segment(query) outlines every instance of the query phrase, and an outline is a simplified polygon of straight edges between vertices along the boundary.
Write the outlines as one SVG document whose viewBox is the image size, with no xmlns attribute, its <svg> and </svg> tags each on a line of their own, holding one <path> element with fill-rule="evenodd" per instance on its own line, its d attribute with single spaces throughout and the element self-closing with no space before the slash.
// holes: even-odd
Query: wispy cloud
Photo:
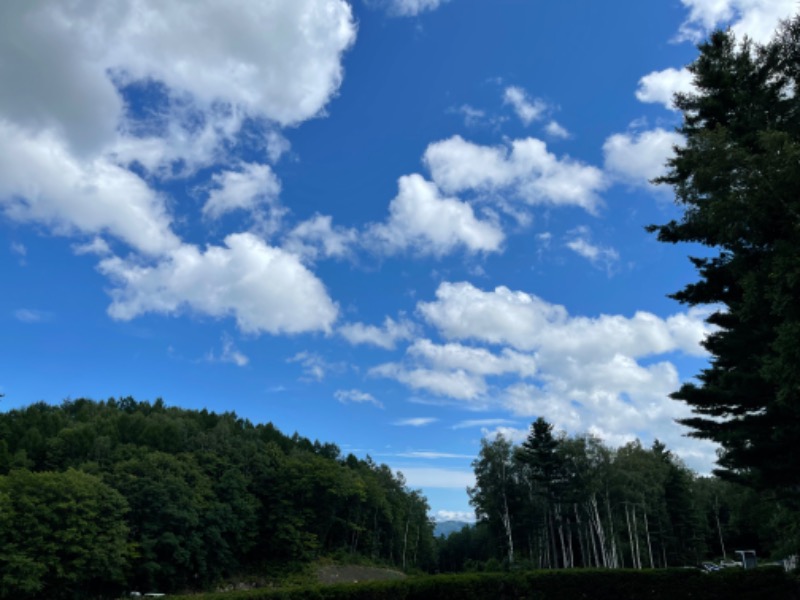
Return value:
<svg viewBox="0 0 800 600">
<path fill-rule="evenodd" d="M 222 350 L 218 356 L 211 350 L 206 356 L 206 360 L 210 362 L 230 363 L 242 367 L 249 365 L 249 358 L 237 349 L 233 341 L 229 335 L 225 334 L 222 338 Z"/>
<path fill-rule="evenodd" d="M 574 229 L 571 233 L 571 238 L 565 243 L 566 247 L 587 260 L 595 267 L 604 269 L 610 275 L 619 260 L 619 253 L 613 248 L 592 243 L 588 228 L 582 227 Z"/>
<path fill-rule="evenodd" d="M 529 429 L 516 428 L 503 426 L 499 426 L 492 429 L 484 428 L 481 429 L 482 436 L 487 439 L 492 440 L 500 436 L 509 441 L 516 443 L 520 443 L 527 439 L 529 433 Z"/>
<path fill-rule="evenodd" d="M 571 135 L 567 129 L 554 120 L 551 120 L 545 127 L 545 131 L 550 137 L 554 138 L 563 139 L 567 139 L 571 137 Z"/>
<path fill-rule="evenodd" d="M 503 97 L 504 103 L 511 105 L 515 113 L 525 126 L 529 125 L 533 122 L 542 118 L 548 109 L 548 105 L 543 100 L 536 98 L 530 99 L 524 89 L 516 86 L 510 86 L 505 89 Z"/>
<path fill-rule="evenodd" d="M 346 367 L 341 363 L 331 363 L 315 352 L 302 351 L 287 359 L 287 363 L 299 363 L 303 370 L 305 380 L 310 381 L 322 381 L 329 371 L 341 372 Z"/>
<path fill-rule="evenodd" d="M 89 242 L 79 244 L 75 244 L 72 246 L 73 252 L 78 255 L 84 255 L 91 254 L 101 256 L 106 256 L 111 254 L 111 250 L 107 242 L 103 238 L 96 236 Z"/>
<path fill-rule="evenodd" d="M 420 427 L 427 426 L 439 420 L 437 418 L 429 417 L 418 417 L 412 418 L 403 419 L 393 422 L 393 425 L 400 426 L 405 426 Z"/>
<path fill-rule="evenodd" d="M 334 397 L 340 402 L 344 404 L 353 403 L 365 403 L 372 404 L 380 408 L 383 408 L 383 404 L 379 401 L 371 394 L 362 391 L 357 389 L 352 389 L 348 390 L 338 390 L 334 393 Z"/>
<path fill-rule="evenodd" d="M 410 487 L 457 489 L 462 490 L 467 487 L 473 487 L 475 484 L 475 474 L 470 470 L 462 470 L 428 467 L 405 467 L 396 469 L 404 475 L 407 483 Z"/>
<path fill-rule="evenodd" d="M 24 244 L 16 242 L 12 242 L 10 245 L 10 251 L 18 257 L 18 264 L 21 266 L 26 266 L 27 264 L 26 255 L 27 257 L 27 248 Z"/>
<path fill-rule="evenodd" d="M 14 316 L 18 321 L 31 324 L 48 322 L 54 319 L 54 312 L 32 309 L 22 308 L 14 311 Z"/>
<path fill-rule="evenodd" d="M 475 459 L 474 455 L 452 453 L 431 451 L 410 451 L 398 453 L 395 456 L 407 458 L 434 459 Z"/>
<path fill-rule="evenodd" d="M 387 11 L 390 16 L 401 17 L 411 17 L 416 16 L 424 12 L 434 10 L 450 0 L 363 0 L 367 5 L 381 8 Z"/>
<path fill-rule="evenodd" d="M 460 421 L 450 428 L 454 430 L 481 427 L 489 427 L 508 424 L 514 422 L 507 419 L 497 418 L 491 418 L 489 419 L 476 419 Z"/>
<path fill-rule="evenodd" d="M 486 117 L 486 111 L 481 109 L 476 108 L 468 104 L 464 104 L 456 108 L 451 108 L 446 112 L 463 115 L 464 120 L 464 124 L 469 127 L 480 124 Z"/>
</svg>

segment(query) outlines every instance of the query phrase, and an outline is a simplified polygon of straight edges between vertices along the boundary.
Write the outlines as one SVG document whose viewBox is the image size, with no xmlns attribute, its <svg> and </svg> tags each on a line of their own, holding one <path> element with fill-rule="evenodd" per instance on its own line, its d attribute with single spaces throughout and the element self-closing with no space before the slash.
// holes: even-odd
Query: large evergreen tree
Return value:
<svg viewBox="0 0 800 600">
<path fill-rule="evenodd" d="M 717 328 L 704 343 L 711 355 L 710 366 L 699 374 L 697 383 L 687 383 L 672 396 L 689 404 L 695 415 L 681 422 L 692 429 L 691 435 L 719 443 L 718 475 L 795 495 L 800 489 L 800 463 L 794 455 L 800 434 L 800 178 L 800 16 L 783 24 L 770 44 L 760 45 L 736 40 L 731 32 L 718 31 L 699 47 L 700 55 L 689 67 L 694 77 L 696 92 L 676 95 L 676 105 L 682 112 L 685 143 L 668 163 L 669 171 L 656 182 L 671 185 L 684 212 L 680 220 L 650 227 L 662 242 L 697 242 L 713 249 L 709 256 L 691 259 L 701 278 L 672 296 L 687 305 L 710 305 L 716 309 L 707 321 Z"/>
</svg>

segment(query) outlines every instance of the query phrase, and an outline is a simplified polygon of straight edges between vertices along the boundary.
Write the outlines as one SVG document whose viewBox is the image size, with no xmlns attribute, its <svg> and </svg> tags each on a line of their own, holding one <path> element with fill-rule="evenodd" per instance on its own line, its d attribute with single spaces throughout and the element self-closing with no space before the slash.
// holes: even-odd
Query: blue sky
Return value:
<svg viewBox="0 0 800 600">
<path fill-rule="evenodd" d="M 481 438 L 502 433 L 518 442 L 538 415 L 570 434 L 593 432 L 614 447 L 638 436 L 647 445 L 657 436 L 700 473 L 711 469 L 714 447 L 692 440 L 673 422 L 688 410 L 666 396 L 703 367 L 704 309 L 690 310 L 665 297 L 695 277 L 685 255 L 704 249 L 660 245 L 642 228 L 678 216 L 670 191 L 649 185 L 681 138 L 673 131 L 680 119 L 669 103 L 673 92 L 692 88 L 684 67 L 696 54 L 695 43 L 716 25 L 763 40 L 796 9 L 794 0 L 622 0 L 611 3 L 517 0 L 323 0 L 122 2 L 5 2 L 0 8 L 0 259 L 5 285 L 0 301 L 2 409 L 79 397 L 132 396 L 190 408 L 228 411 L 371 457 L 403 472 L 410 486 L 423 489 L 437 518 L 469 513 L 466 491 Z"/>
</svg>

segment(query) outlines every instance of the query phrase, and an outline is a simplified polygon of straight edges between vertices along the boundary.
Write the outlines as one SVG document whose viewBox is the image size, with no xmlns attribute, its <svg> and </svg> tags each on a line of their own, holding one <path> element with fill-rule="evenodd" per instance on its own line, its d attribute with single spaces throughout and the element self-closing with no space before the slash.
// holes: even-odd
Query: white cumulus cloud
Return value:
<svg viewBox="0 0 800 600">
<path fill-rule="evenodd" d="M 330 329 L 338 311 L 319 280 L 289 252 L 263 244 L 248 234 L 229 234 L 224 245 L 203 249 L 181 242 L 173 226 L 182 207 L 157 190 L 153 180 L 179 178 L 197 174 L 202 166 L 215 168 L 203 213 L 214 219 L 234 210 L 257 211 L 271 204 L 271 218 L 281 214 L 276 199 L 281 186 L 268 164 L 238 163 L 231 152 L 241 140 L 243 124 L 259 132 L 244 144 L 257 147 L 274 163 L 289 147 L 280 129 L 321 115 L 343 80 L 342 55 L 355 41 L 356 25 L 350 4 L 344 0 L 234 0 L 224 4 L 211 0 L 176 0 L 166 4 L 152 0 L 122 0 L 111 5 L 97 0 L 72 1 L 0 2 L 0 209 L 11 219 L 40 224 L 59 234 L 106 240 L 106 246 L 76 246 L 78 252 L 109 253 L 111 240 L 124 242 L 135 255 L 105 258 L 98 267 L 115 282 L 110 315 L 128 319 L 147 312 L 171 314 L 183 308 L 214 316 L 233 316 L 243 330 L 275 333 Z"/>
<path fill-rule="evenodd" d="M 461 344 L 451 343 L 440 345 L 425 338 L 414 342 L 407 350 L 407 354 L 415 360 L 429 365 L 438 370 L 463 371 L 482 376 L 499 375 L 510 373 L 514 373 L 521 377 L 529 377 L 535 375 L 537 371 L 536 363 L 533 357 L 505 348 L 500 355 L 496 355 L 483 348 L 466 346 Z"/>
<path fill-rule="evenodd" d="M 115 138 L 124 105 L 114 84 L 148 80 L 160 82 L 177 94 L 188 94 L 206 106 L 221 101 L 282 124 L 293 124 L 317 115 L 340 85 L 342 78 L 341 54 L 354 42 L 356 30 L 350 5 L 342 0 L 286 0 L 263 3 L 237 0 L 221 5 L 210 0 L 178 1 L 165 4 L 149 0 L 116 2 L 113 7 L 98 0 L 77 3 L 49 2 L 3 3 L 0 12 L 0 50 L 5 84 L 0 91 L 0 114 L 32 130 L 54 129 L 63 133 L 73 146 L 83 151 Z"/>
<path fill-rule="evenodd" d="M 135 174 L 102 157 L 84 161 L 79 160 L 68 151 L 62 138 L 54 133 L 47 131 L 32 135 L 0 118 L 0 204 L 7 216 L 18 221 L 40 223 L 63 235 L 110 233 L 143 253 L 156 254 L 176 248 L 180 242 L 170 228 L 170 219 L 162 198 Z"/>
<path fill-rule="evenodd" d="M 594 167 L 566 157 L 560 158 L 549 152 L 544 142 L 533 137 L 511 141 L 510 146 L 484 146 L 472 143 L 456 135 L 448 139 L 430 144 L 426 150 L 424 160 L 431 173 L 433 180 L 446 193 L 457 193 L 466 191 L 511 193 L 529 204 L 576 205 L 593 212 L 600 203 L 598 194 L 607 186 L 602 171 Z"/>
<path fill-rule="evenodd" d="M 686 69 L 667 68 L 661 71 L 654 71 L 641 78 L 635 94 L 638 100 L 645 103 L 659 103 L 670 109 L 675 110 L 673 101 L 675 93 L 692 93 L 696 91 L 694 87 L 692 74 Z"/>
<path fill-rule="evenodd" d="M 487 389 L 484 378 L 462 370 L 445 371 L 419 367 L 411 367 L 397 363 L 386 363 L 369 369 L 370 375 L 388 378 L 398 381 L 415 390 L 422 390 L 440 396 L 462 400 L 474 401 L 483 397 Z"/>
<path fill-rule="evenodd" d="M 278 0 L 266 3 L 236 0 L 223 6 L 210 0 L 176 1 L 166 5 L 151 0 L 123 1 L 111 5 L 95 0 L 76 2 L 47 1 L 0 4 L 0 73 L 4 83 L 0 91 L 0 203 L 11 218 L 42 223 L 61 233 L 107 233 L 150 255 L 174 250 L 179 243 L 170 229 L 171 219 L 163 199 L 127 166 L 134 163 L 163 176 L 165 162 L 182 161 L 188 164 L 218 160 L 218 144 L 235 136 L 246 116 L 281 125 L 295 124 L 319 115 L 342 81 L 341 55 L 354 42 L 356 30 L 350 5 L 342 0 Z M 153 118 L 148 131 L 140 131 L 127 113 L 124 89 L 131 84 L 161 85 L 170 107 L 164 114 L 162 106 L 146 106 Z M 221 176 L 221 189 L 211 197 L 206 210 L 213 215 L 253 203 L 232 171 Z M 286 143 L 273 130 L 265 136 L 268 154 L 277 159 Z M 274 195 L 275 183 L 253 167 L 238 174 L 261 180 Z"/>
<path fill-rule="evenodd" d="M 361 323 L 349 323 L 341 325 L 337 332 L 353 345 L 363 344 L 376 346 L 388 350 L 394 349 L 398 341 L 411 339 L 417 329 L 412 322 L 406 319 L 397 321 L 387 316 L 382 326 L 368 325 Z"/>
<path fill-rule="evenodd" d="M 243 163 L 238 171 L 227 170 L 212 175 L 212 180 L 216 188 L 209 191 L 208 198 L 202 209 L 204 215 L 213 218 L 218 218 L 226 213 L 237 210 L 253 211 L 262 204 L 270 204 L 276 201 L 281 190 L 280 182 L 268 164 Z"/>
<path fill-rule="evenodd" d="M 521 378 L 528 378 L 537 374 L 537 366 L 534 357 L 506 348 L 497 356 L 484 348 L 466 346 L 458 343 L 436 344 L 426 338 L 416 341 L 407 348 L 405 360 L 399 363 L 386 363 L 371 369 L 370 374 L 396 380 L 416 390 L 422 390 L 436 395 L 465 401 L 473 407 L 482 407 L 489 403 L 487 396 L 489 387 L 485 378 L 506 375 L 514 375 Z"/>
<path fill-rule="evenodd" d="M 549 303 L 534 295 L 501 287 L 486 292 L 468 283 L 442 283 L 437 291 L 435 301 L 418 303 L 418 312 L 448 340 L 470 341 L 473 345 L 454 353 L 456 343 L 446 344 L 445 360 L 431 350 L 421 353 L 419 341 L 408 354 L 425 354 L 423 367 L 391 365 L 395 379 L 412 386 L 406 376 L 417 368 L 447 376 L 459 371 L 481 379 L 486 387 L 472 383 L 469 394 L 462 390 L 450 398 L 468 402 L 474 407 L 503 407 L 517 417 L 534 418 L 542 416 L 562 429 L 575 433 L 590 431 L 603 432 L 607 440 L 626 439 L 632 435 L 647 439 L 655 436 L 671 444 L 687 446 L 682 440 L 683 431 L 674 420 L 688 416 L 689 408 L 668 398 L 681 385 L 677 369 L 668 359 L 669 354 L 677 352 L 693 356 L 705 356 L 701 343 L 712 329 L 704 322 L 710 309 L 695 309 L 665 318 L 640 310 L 632 315 L 571 316 L 564 307 Z M 517 381 L 498 380 L 491 384 L 485 380 L 494 373 L 491 360 L 483 359 L 488 366 L 469 372 L 470 358 L 482 354 L 476 344 L 502 346 L 501 358 L 511 350 L 537 368 L 525 377 L 517 371 Z M 498 421 L 493 432 L 514 436 L 522 433 Z M 439 394 L 449 394 L 447 388 L 441 387 Z"/>
<path fill-rule="evenodd" d="M 797 12 L 797 0 L 680 0 L 689 11 L 688 16 L 680 28 L 677 39 L 683 41 L 699 42 L 715 28 L 729 28 L 740 41 L 746 36 L 759 43 L 765 43 L 772 37 L 781 20 L 789 18 Z M 640 79 L 636 95 L 640 101 L 648 103 L 659 103 L 674 111 L 673 97 L 676 92 L 690 93 L 695 91 L 691 73 L 685 68 L 668 68 L 660 71 L 653 71 Z"/>
<path fill-rule="evenodd" d="M 714 28 L 729 26 L 740 40 L 746 35 L 755 41 L 763 43 L 769 40 L 781 19 L 790 18 L 797 10 L 796 0 L 681 0 L 690 12 L 679 33 L 679 39 L 697 41 Z"/>
<path fill-rule="evenodd" d="M 623 133 L 615 134 L 606 139 L 603 146 L 606 170 L 614 177 L 622 181 L 636 185 L 647 186 L 651 180 L 665 173 L 667 160 L 674 155 L 673 147 L 682 145 L 684 138 L 676 132 L 658 128 L 638 133 Z"/>
<path fill-rule="evenodd" d="M 314 216 L 296 225 L 287 235 L 283 244 L 283 248 L 309 261 L 314 261 L 320 258 L 341 258 L 349 255 L 358 240 L 358 233 L 354 230 L 333 225 L 332 217 L 328 215 L 315 214 Z"/>
<path fill-rule="evenodd" d="M 477 520 L 473 511 L 461 511 L 439 510 L 434 517 L 437 522 L 448 521 L 458 521 L 471 523 Z"/>
<path fill-rule="evenodd" d="M 436 291 L 436 301 L 418 303 L 418 311 L 448 339 L 475 340 L 487 343 L 509 345 L 524 351 L 545 348 L 568 354 L 579 360 L 599 354 L 607 355 L 619 352 L 636 358 L 679 350 L 692 355 L 702 356 L 706 353 L 698 344 L 710 330 L 703 320 L 706 313 L 702 311 L 683 313 L 664 319 L 642 310 L 631 317 L 616 315 L 601 315 L 597 317 L 571 317 L 563 306 L 549 303 L 534 295 L 501 286 L 492 291 L 483 291 L 466 282 L 458 283 L 443 282 Z"/>
<path fill-rule="evenodd" d="M 399 177 L 398 184 L 399 192 L 389 205 L 390 215 L 386 223 L 373 225 L 367 235 L 385 252 L 396 252 L 411 248 L 418 253 L 440 256 L 462 247 L 470 252 L 497 252 L 505 239 L 502 230 L 492 219 L 478 219 L 471 205 L 456 198 L 443 196 L 437 186 L 417 174 Z"/>
<path fill-rule="evenodd" d="M 152 267 L 116 257 L 104 259 L 99 266 L 100 271 L 111 278 L 116 285 L 111 291 L 113 301 L 108 312 L 113 318 L 127 320 L 146 313 L 173 314 L 184 308 L 215 317 L 233 317 L 242 331 L 254 333 L 294 333 L 310 331 L 330 331 L 339 310 L 329 297 L 324 286 L 294 255 L 267 245 L 253 234 L 243 233 L 226 236 L 224 246 L 210 246 L 204 252 L 192 245 L 182 245 Z"/>
</svg>

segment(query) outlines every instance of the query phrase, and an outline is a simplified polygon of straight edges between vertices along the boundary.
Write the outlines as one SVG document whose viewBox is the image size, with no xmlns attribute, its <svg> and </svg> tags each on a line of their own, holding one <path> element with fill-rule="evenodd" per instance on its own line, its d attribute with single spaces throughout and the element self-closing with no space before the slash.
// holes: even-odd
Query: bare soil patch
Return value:
<svg viewBox="0 0 800 600">
<path fill-rule="evenodd" d="M 328 565 L 320 567 L 317 571 L 317 581 L 324 584 L 341 583 L 350 583 L 366 581 L 402 579 L 407 576 L 403 573 L 397 570 L 353 565 L 348 566 L 338 565 Z"/>
</svg>

